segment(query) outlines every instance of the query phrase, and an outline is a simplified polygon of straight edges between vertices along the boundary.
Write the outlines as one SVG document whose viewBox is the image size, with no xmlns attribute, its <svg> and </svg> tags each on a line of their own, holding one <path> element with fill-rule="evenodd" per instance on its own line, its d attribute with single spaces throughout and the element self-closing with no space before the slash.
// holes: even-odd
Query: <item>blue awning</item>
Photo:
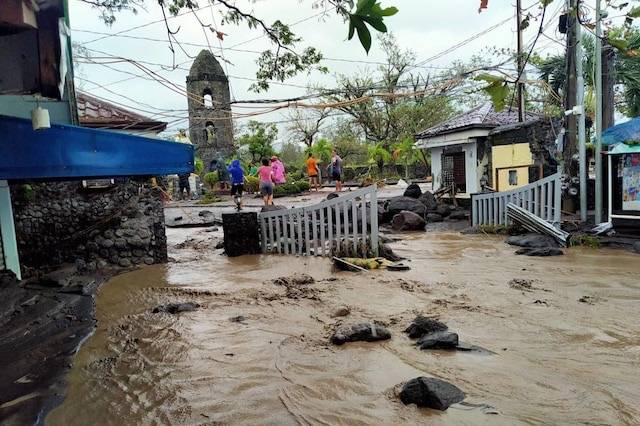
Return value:
<svg viewBox="0 0 640 426">
<path fill-rule="evenodd" d="M 0 179 L 80 178 L 155 175 L 166 175 L 192 172 L 194 167 L 194 153 L 192 145 L 138 136 L 110 131 L 91 129 L 68 125 L 52 124 L 50 129 L 34 131 L 30 120 L 0 115 Z"/>
</svg>

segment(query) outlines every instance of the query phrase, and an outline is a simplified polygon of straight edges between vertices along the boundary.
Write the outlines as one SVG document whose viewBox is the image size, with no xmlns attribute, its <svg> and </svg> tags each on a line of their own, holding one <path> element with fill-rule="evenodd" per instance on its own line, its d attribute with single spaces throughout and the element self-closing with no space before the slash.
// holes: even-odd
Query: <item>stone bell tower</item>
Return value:
<svg viewBox="0 0 640 426">
<path fill-rule="evenodd" d="M 193 63 L 186 81 L 188 94 L 189 130 L 190 139 L 195 148 L 196 155 L 202 159 L 206 169 L 214 158 L 227 157 L 233 152 L 233 125 L 231 117 L 230 94 L 228 79 L 219 63 L 211 52 L 207 50 L 202 50 Z"/>
</svg>

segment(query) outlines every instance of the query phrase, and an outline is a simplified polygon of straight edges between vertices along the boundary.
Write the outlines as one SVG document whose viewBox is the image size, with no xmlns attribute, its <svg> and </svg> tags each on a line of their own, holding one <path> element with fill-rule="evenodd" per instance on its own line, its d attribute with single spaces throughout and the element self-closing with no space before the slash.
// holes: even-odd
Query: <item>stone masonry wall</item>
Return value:
<svg viewBox="0 0 640 426">
<path fill-rule="evenodd" d="M 20 258 L 24 269 L 42 269 L 74 261 L 79 268 L 91 270 L 111 264 L 126 268 L 134 265 L 159 263 L 167 261 L 167 251 L 163 207 L 159 191 L 132 180 L 123 180 L 111 188 L 89 190 L 82 188 L 81 181 L 12 185 L 12 194 L 15 224 Z"/>
</svg>

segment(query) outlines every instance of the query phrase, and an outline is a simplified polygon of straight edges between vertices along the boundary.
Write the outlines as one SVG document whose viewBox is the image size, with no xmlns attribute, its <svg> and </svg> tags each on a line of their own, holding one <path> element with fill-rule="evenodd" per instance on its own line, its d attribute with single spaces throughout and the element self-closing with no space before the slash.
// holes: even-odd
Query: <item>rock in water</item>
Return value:
<svg viewBox="0 0 640 426">
<path fill-rule="evenodd" d="M 152 313 L 167 312 L 165 313 L 175 314 L 183 312 L 187 312 L 194 311 L 200 307 L 199 303 L 192 302 L 183 302 L 181 303 L 172 303 L 164 305 L 161 305 L 153 309 Z"/>
<path fill-rule="evenodd" d="M 391 338 L 391 334 L 385 327 L 372 323 L 362 323 L 358 324 L 338 328 L 331 339 L 332 344 L 341 345 L 347 342 L 364 341 L 371 342 L 373 341 L 386 340 Z"/>
<path fill-rule="evenodd" d="M 435 319 L 430 318 L 420 315 L 418 315 L 409 326 L 405 331 L 409 336 L 411 338 L 419 338 L 427 334 L 448 330 L 448 326 L 441 322 Z"/>
<path fill-rule="evenodd" d="M 559 246 L 555 239 L 550 236 L 532 233 L 523 235 L 513 236 L 506 239 L 506 243 L 510 245 L 520 246 L 526 248 L 541 248 L 552 247 L 556 248 Z"/>
<path fill-rule="evenodd" d="M 426 191 L 418 198 L 420 202 L 424 204 L 428 212 L 434 212 L 438 209 L 438 204 L 436 199 L 432 192 Z"/>
<path fill-rule="evenodd" d="M 426 218 L 427 223 L 432 223 L 441 222 L 445 219 L 442 216 L 436 213 L 427 213 Z"/>
<path fill-rule="evenodd" d="M 420 185 L 415 184 L 410 184 L 406 189 L 403 195 L 406 197 L 414 198 L 415 199 L 419 199 L 422 194 L 422 192 L 419 186 Z"/>
<path fill-rule="evenodd" d="M 636 241 L 632 246 L 633 250 L 637 253 L 640 254 L 640 241 Z"/>
<path fill-rule="evenodd" d="M 453 207 L 447 204 L 442 204 L 438 205 L 435 211 L 435 212 L 443 217 L 448 217 L 451 213 L 453 209 Z"/>
<path fill-rule="evenodd" d="M 426 407 L 443 411 L 447 410 L 452 404 L 462 402 L 466 395 L 457 387 L 440 379 L 423 377 L 419 377 L 411 380 L 405 384 L 400 394 L 400 399 L 405 405 L 414 404 L 420 407 Z"/>
<path fill-rule="evenodd" d="M 529 256 L 540 257 L 559 256 L 564 254 L 564 252 L 558 248 L 552 247 L 545 247 L 541 248 L 522 248 L 514 252 L 518 255 L 524 255 Z"/>
<path fill-rule="evenodd" d="M 448 217 L 448 219 L 453 220 L 468 220 L 470 216 L 469 211 L 465 210 L 453 210 Z"/>
<path fill-rule="evenodd" d="M 391 223 L 392 228 L 397 231 L 405 231 L 424 230 L 426 223 L 424 219 L 420 216 L 412 212 L 408 211 L 402 211 L 402 212 L 394 216 Z"/>
<path fill-rule="evenodd" d="M 426 214 L 426 208 L 424 204 L 417 200 L 413 198 L 407 197 L 401 196 L 403 197 L 395 197 L 389 200 L 387 207 L 387 216 L 391 218 L 397 214 L 401 213 L 403 211 L 409 211 L 418 215 L 424 218 Z"/>
<path fill-rule="evenodd" d="M 446 331 L 440 331 L 438 332 L 432 333 L 425 335 L 418 340 L 416 344 L 423 350 L 430 349 L 454 349 L 458 346 L 459 340 L 458 334 L 452 332 Z"/>
</svg>

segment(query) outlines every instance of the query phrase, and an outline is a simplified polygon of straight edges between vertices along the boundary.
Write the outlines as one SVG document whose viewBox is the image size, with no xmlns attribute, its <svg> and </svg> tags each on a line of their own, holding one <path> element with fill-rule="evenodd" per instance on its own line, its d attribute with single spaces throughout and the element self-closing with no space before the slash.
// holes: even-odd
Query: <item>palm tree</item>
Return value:
<svg viewBox="0 0 640 426">
<path fill-rule="evenodd" d="M 369 146 L 368 151 L 369 164 L 375 164 L 379 167 L 380 177 L 382 177 L 384 165 L 387 162 L 391 161 L 392 157 L 385 147 L 385 143 L 381 142 L 376 143 L 376 144 Z"/>
<path fill-rule="evenodd" d="M 410 138 L 407 138 L 402 141 L 398 143 L 394 146 L 392 155 L 394 160 L 403 162 L 405 169 L 405 180 L 409 181 L 409 164 L 415 163 L 416 155 L 416 150 L 414 141 Z"/>
<path fill-rule="evenodd" d="M 630 117 L 640 116 L 640 57 L 629 52 L 637 52 L 640 47 L 640 30 L 636 29 L 621 34 L 629 44 L 627 52 L 618 52 L 615 59 L 616 83 L 624 87 L 620 104 L 618 109 L 626 115 Z M 533 61 L 540 71 L 540 79 L 546 82 L 554 92 L 562 94 L 567 80 L 566 69 L 566 59 L 564 55 L 555 55 Z M 595 104 L 594 89 L 595 37 L 588 33 L 583 35 L 581 44 L 584 50 L 584 59 L 583 63 L 584 79 L 586 85 L 585 98 L 587 113 L 593 117 Z"/>
</svg>

